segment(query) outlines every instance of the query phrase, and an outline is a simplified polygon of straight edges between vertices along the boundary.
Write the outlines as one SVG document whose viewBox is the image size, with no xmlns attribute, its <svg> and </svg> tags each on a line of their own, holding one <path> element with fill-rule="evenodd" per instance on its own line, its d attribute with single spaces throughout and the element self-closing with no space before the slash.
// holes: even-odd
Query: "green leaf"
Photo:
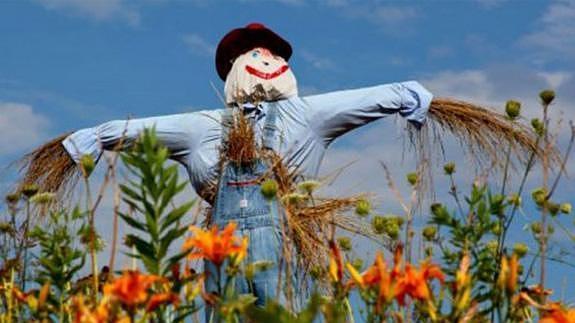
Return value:
<svg viewBox="0 0 575 323">
<path fill-rule="evenodd" d="M 145 225 L 139 221 L 138 221 L 130 216 L 125 214 L 121 212 L 118 212 L 118 214 L 127 224 L 133 228 L 137 229 L 144 232 L 147 232 L 147 229 Z"/>
<path fill-rule="evenodd" d="M 191 201 L 173 210 L 162 220 L 161 228 L 162 232 L 164 230 L 172 224 L 180 219 L 192 208 L 195 203 L 195 201 Z"/>
</svg>

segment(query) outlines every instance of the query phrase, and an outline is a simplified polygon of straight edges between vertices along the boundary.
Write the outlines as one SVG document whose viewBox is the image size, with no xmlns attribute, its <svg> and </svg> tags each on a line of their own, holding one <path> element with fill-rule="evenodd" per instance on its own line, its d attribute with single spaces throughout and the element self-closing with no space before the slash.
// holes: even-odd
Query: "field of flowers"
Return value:
<svg viewBox="0 0 575 323">
<path fill-rule="evenodd" d="M 443 172 L 450 182 L 452 201 L 430 204 L 426 227 L 414 228 L 412 205 L 406 205 L 406 215 L 373 215 L 370 201 L 364 198 L 354 200 L 350 213 L 368 225 L 373 235 L 382 238 L 374 259 L 361 259 L 353 252 L 350 235 L 327 235 L 323 243 L 328 251 L 327 262 L 309 268 L 309 297 L 300 306 L 291 301 L 277 302 L 270 300 L 262 308 L 254 305 L 256 298 L 251 294 L 238 294 L 234 289 L 234 279 L 251 280 L 255 273 L 269 269 L 270 262 L 246 263 L 249 240 L 239 235 L 233 222 L 222 228 L 201 226 L 191 220 L 194 201 L 176 204 L 175 198 L 188 184 L 178 179 L 177 165 L 167 165 L 168 151 L 156 141 L 153 129 L 145 132 L 131 150 L 117 155 L 132 177 L 120 185 L 116 200 L 125 204 L 127 213 L 115 208 L 113 241 L 108 243 L 111 257 L 105 266 L 97 263 L 97 254 L 105 247 L 94 225 L 94 216 L 102 194 L 93 199 L 89 178 L 96 164 L 88 155 L 80 163 L 86 200 L 73 207 L 63 207 L 55 193 L 41 191 L 32 183 L 5 197 L 6 209 L 0 218 L 0 322 L 175 322 L 179 321 L 272 322 L 383 322 L 575 322 L 575 308 L 562 302 L 545 284 L 549 274 L 549 240 L 557 227 L 573 239 L 573 227 L 567 227 L 557 218 L 572 216 L 572 205 L 567 201 L 555 201 L 554 194 L 571 151 L 575 129 L 571 124 L 571 139 L 567 148 L 555 157 L 555 140 L 547 113 L 555 94 L 549 90 L 541 92 L 542 118 L 530 120 L 541 152 L 533 151 L 521 168 L 515 167 L 522 177 L 518 184 L 508 182 L 511 160 L 507 159 L 501 178 L 491 181 L 476 181 L 465 194 L 456 184 L 457 166 L 453 163 L 443 164 Z M 537 219 L 530 223 L 523 241 L 510 241 L 509 234 L 517 214 L 522 208 L 524 198 L 530 198 L 538 210 Z M 216 276 L 217 292 L 208 292 L 203 288 L 207 273 L 197 269 L 202 260 L 211 262 L 222 275 Z M 137 267 L 123 270 L 115 264 L 116 250 L 121 242 L 128 247 Z M 303 182 L 298 187 L 297 203 L 313 203 L 317 182 Z M 262 186 L 266 197 L 294 204 L 295 195 L 281 196 L 276 182 L 268 181 Z M 508 101 L 505 111 L 509 119 L 520 123 L 520 102 Z M 536 188 L 525 188 L 526 178 L 534 172 L 542 173 L 542 185 Z M 422 173 L 407 174 L 406 180 L 414 192 L 418 190 Z M 120 222 L 132 229 L 131 233 L 118 238 L 117 229 Z M 279 289 L 291 288 L 284 280 Z M 211 309 L 209 318 L 204 315 L 206 307 Z M 510 155 L 513 144 L 504 148 Z"/>
</svg>

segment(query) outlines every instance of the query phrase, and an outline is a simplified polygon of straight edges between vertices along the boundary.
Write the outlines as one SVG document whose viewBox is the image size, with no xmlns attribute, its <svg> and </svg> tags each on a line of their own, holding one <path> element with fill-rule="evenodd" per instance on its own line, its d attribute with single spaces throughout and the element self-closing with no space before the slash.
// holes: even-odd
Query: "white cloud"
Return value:
<svg viewBox="0 0 575 323">
<path fill-rule="evenodd" d="M 26 104 L 7 102 L 0 102 L 0 155 L 13 153 L 25 148 L 29 148 L 31 145 L 39 143 L 40 140 L 45 137 L 46 131 L 50 123 L 47 118 L 35 112 L 31 106 Z"/>
<path fill-rule="evenodd" d="M 324 56 L 318 55 L 310 51 L 305 49 L 301 49 L 298 54 L 308 63 L 315 68 L 321 70 L 331 70 L 335 69 L 336 65 L 330 58 Z"/>
<path fill-rule="evenodd" d="M 475 0 L 475 2 L 488 9 L 490 9 L 501 6 L 504 3 L 508 1 L 506 0 Z"/>
<path fill-rule="evenodd" d="M 321 3 L 327 6 L 337 9 L 346 15 L 352 18 L 365 20 L 373 24 L 384 27 L 382 31 L 391 32 L 390 28 L 395 32 L 400 26 L 404 32 L 405 32 L 408 25 L 406 23 L 410 22 L 421 16 L 420 12 L 415 6 L 384 4 L 378 1 L 368 1 L 360 3 L 346 0 L 328 0 Z"/>
<path fill-rule="evenodd" d="M 571 73 L 566 71 L 540 71 L 513 65 L 492 66 L 479 70 L 480 69 L 457 71 L 442 71 L 423 78 L 422 83 L 429 88 L 431 92 L 438 96 L 454 97 L 489 106 L 502 111 L 506 101 L 512 99 L 522 101 L 523 111 L 528 118 L 539 117 L 541 113 L 538 94 L 542 89 L 553 88 L 558 95 L 553 109 L 554 117 L 558 117 L 560 110 L 567 119 L 575 119 L 575 112 L 569 105 L 575 98 L 572 89 L 575 88 L 575 83 Z"/>
<path fill-rule="evenodd" d="M 215 53 L 216 47 L 215 45 L 207 41 L 202 37 L 198 34 L 190 33 L 182 36 L 183 43 L 184 42 L 192 53 L 197 55 L 204 56 L 208 56 L 212 57 Z"/>
<path fill-rule="evenodd" d="M 433 59 L 440 59 L 449 57 L 453 56 L 454 52 L 453 48 L 449 46 L 443 45 L 439 45 L 441 46 L 434 46 L 428 49 L 428 56 Z"/>
<path fill-rule="evenodd" d="M 520 39 L 520 43 L 536 50 L 545 57 L 556 59 L 569 60 L 573 61 L 573 55 L 575 55 L 575 1 L 571 0 L 560 0 L 552 3 L 547 9 L 538 22 L 538 29 Z"/>
<path fill-rule="evenodd" d="M 128 4 L 126 0 L 35 0 L 49 10 L 60 11 L 69 14 L 76 15 L 93 19 L 97 21 L 105 21 L 117 19 L 122 20 L 133 26 L 139 25 L 141 17 L 136 8 Z"/>
</svg>

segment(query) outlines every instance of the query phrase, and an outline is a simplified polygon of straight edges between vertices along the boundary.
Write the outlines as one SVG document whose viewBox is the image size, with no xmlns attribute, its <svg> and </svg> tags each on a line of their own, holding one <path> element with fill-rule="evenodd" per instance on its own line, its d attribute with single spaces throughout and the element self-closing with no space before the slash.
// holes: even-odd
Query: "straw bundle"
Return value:
<svg viewBox="0 0 575 323">
<path fill-rule="evenodd" d="M 69 133 L 67 133 L 55 138 L 25 155 L 20 161 L 21 166 L 20 170 L 23 174 L 22 178 L 18 185 L 17 190 L 21 189 L 24 185 L 31 184 L 36 184 L 41 192 L 52 192 L 57 194 L 60 198 L 69 193 L 80 176 L 80 172 L 75 163 L 69 155 L 62 144 L 63 140 L 68 137 Z"/>
<path fill-rule="evenodd" d="M 487 161 L 491 166 L 502 167 L 506 159 L 506 148 L 511 145 L 512 153 L 520 162 L 525 162 L 531 153 L 535 153 L 537 158 L 541 157 L 542 152 L 538 146 L 537 135 L 528 127 L 522 123 L 511 121 L 507 116 L 487 108 L 460 100 L 445 98 L 437 98 L 432 100 L 428 114 L 432 126 L 436 126 L 452 134 L 471 154 L 473 160 L 477 162 Z M 559 161 L 559 155 L 554 151 L 551 158 L 555 162 Z M 434 135 L 439 136 L 437 130 Z"/>
<path fill-rule="evenodd" d="M 250 121 L 239 113 L 234 113 L 230 116 L 233 119 L 228 121 L 232 124 L 224 124 L 227 129 L 227 137 L 222 148 L 224 160 L 230 161 L 239 164 L 247 164 L 253 162 L 257 156 L 257 151 L 254 131 L 250 123 Z M 224 120 L 225 122 L 229 120 Z"/>
</svg>

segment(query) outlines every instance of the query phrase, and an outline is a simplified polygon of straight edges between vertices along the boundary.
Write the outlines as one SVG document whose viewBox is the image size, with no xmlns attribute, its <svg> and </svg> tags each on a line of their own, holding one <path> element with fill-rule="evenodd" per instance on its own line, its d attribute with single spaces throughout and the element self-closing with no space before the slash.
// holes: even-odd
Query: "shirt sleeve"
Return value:
<svg viewBox="0 0 575 323">
<path fill-rule="evenodd" d="M 154 127 L 159 141 L 168 148 L 172 159 L 182 161 L 198 146 L 207 123 L 213 123 L 213 120 L 206 120 L 210 117 L 200 112 L 136 119 L 110 121 L 92 128 L 82 129 L 73 133 L 63 141 L 63 145 L 74 161 L 78 162 L 83 155 L 90 155 L 97 161 L 104 150 L 124 149 L 130 147 L 144 129 Z"/>
<path fill-rule="evenodd" d="M 426 116 L 433 95 L 416 81 L 400 82 L 364 88 L 327 93 L 303 98 L 309 108 L 307 114 L 308 122 L 311 128 L 328 144 L 336 138 L 351 130 L 375 120 L 391 114 L 398 113 L 416 126 L 421 126 L 425 121 Z"/>
</svg>

